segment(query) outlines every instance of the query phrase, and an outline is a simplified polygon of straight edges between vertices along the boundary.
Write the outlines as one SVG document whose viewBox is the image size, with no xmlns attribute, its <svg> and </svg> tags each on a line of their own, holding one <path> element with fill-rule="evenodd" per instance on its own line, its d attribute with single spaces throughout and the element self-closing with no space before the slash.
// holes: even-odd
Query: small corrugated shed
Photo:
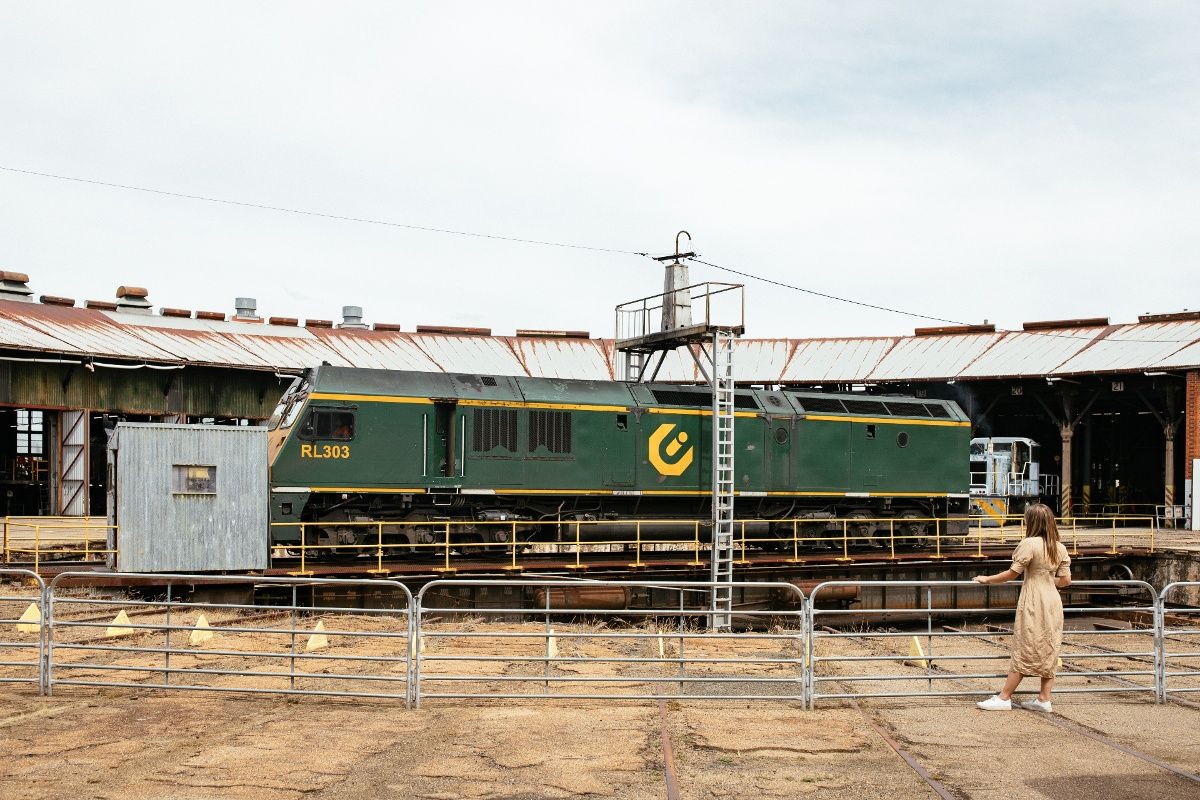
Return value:
<svg viewBox="0 0 1200 800">
<path fill-rule="evenodd" d="M 109 464 L 114 466 L 115 484 L 110 486 L 109 521 L 117 530 L 109 548 L 117 550 L 114 567 L 124 572 L 197 572 L 258 570 L 267 568 L 268 532 L 266 428 L 254 427 L 122 423 L 118 424 L 109 444 Z"/>
</svg>

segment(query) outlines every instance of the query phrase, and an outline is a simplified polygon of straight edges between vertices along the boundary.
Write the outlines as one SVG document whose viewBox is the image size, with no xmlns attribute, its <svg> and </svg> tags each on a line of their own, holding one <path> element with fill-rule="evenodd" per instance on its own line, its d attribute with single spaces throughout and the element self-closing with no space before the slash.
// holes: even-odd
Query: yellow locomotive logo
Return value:
<svg viewBox="0 0 1200 800">
<path fill-rule="evenodd" d="M 650 435 L 648 459 L 658 473 L 665 476 L 678 476 L 683 474 L 692 463 L 694 455 L 694 446 L 688 445 L 688 433 L 681 431 L 671 437 L 677 426 L 673 423 L 663 423 Z"/>
</svg>

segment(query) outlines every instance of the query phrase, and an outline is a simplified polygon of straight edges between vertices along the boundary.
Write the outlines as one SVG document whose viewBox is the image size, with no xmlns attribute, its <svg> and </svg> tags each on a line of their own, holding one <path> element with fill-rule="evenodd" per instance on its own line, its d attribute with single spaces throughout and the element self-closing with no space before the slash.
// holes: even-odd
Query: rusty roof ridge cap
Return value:
<svg viewBox="0 0 1200 800">
<path fill-rule="evenodd" d="M 413 332 L 401 332 L 397 338 L 407 338 L 409 342 L 433 364 L 444 373 L 450 372 L 423 346 L 421 340 L 423 337 Z"/>
<path fill-rule="evenodd" d="M 996 348 L 1002 346 L 1003 342 L 1011 335 L 1018 332 L 1006 330 L 998 330 L 996 334 L 995 338 L 991 341 L 973 357 L 969 359 L 967 363 L 960 367 L 954 378 L 957 379 L 965 373 L 977 362 Z"/>
<path fill-rule="evenodd" d="M 874 373 L 882 364 L 889 355 L 898 348 L 901 341 L 910 338 L 914 339 L 917 337 L 894 337 L 889 345 L 870 368 L 865 371 L 863 378 L 864 381 L 877 380 Z"/>
<path fill-rule="evenodd" d="M 530 370 L 525 355 L 516 344 L 519 337 L 515 336 L 505 336 L 499 337 L 504 343 L 525 372 L 525 377 L 535 377 Z"/>
<path fill-rule="evenodd" d="M 795 358 L 800 346 L 799 340 L 793 340 L 788 342 L 788 351 L 780 370 L 777 380 L 782 384 L 785 376 Z"/>
</svg>

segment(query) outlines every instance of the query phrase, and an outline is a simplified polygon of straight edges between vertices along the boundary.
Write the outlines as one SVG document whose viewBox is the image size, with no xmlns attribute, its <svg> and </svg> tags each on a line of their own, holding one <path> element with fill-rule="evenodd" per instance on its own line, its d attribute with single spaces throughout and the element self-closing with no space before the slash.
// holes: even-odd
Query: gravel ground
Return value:
<svg viewBox="0 0 1200 800">
<path fill-rule="evenodd" d="M 688 657 L 756 659 L 753 663 L 690 664 L 686 691 L 703 696 L 725 691 L 773 697 L 765 702 L 664 700 L 495 700 L 430 698 L 420 710 L 404 710 L 403 702 L 60 686 L 54 698 L 38 697 L 30 686 L 0 683 L 0 799 L 118 798 L 131 800 L 469 798 L 665 797 L 663 727 L 668 731 L 682 798 L 845 797 L 897 800 L 933 796 L 929 786 L 889 747 L 867 718 L 884 729 L 957 798 L 1190 798 L 1200 796 L 1200 786 L 1086 735 L 1094 732 L 1184 770 L 1200 771 L 1200 711 L 1178 705 L 1155 706 L 1145 695 L 1061 695 L 1054 702 L 1065 728 L 1029 711 L 980 713 L 968 698 L 871 700 L 858 709 L 833 699 L 808 712 L 787 697 L 798 693 L 798 643 L 786 632 L 769 639 L 706 639 L 694 630 L 684 644 Z M 548 664 L 544 625 L 458 620 L 429 626 L 422 668 L 432 691 L 486 694 L 501 686 L 519 693 L 543 691 L 547 675 L 559 693 L 668 694 L 676 690 L 678 638 L 653 626 L 555 625 L 554 649 L 564 661 Z M 331 635 L 318 660 L 303 661 L 300 687 L 375 691 L 398 684 L 371 678 L 404 676 L 402 664 L 349 657 L 401 658 L 411 643 L 379 634 L 397 631 L 397 618 L 356 614 L 300 616 L 297 626 L 307 633 L 320 621 Z M 217 610 L 208 615 L 214 638 L 189 646 L 186 631 L 172 634 L 173 667 L 212 670 L 213 674 L 177 674 L 171 681 L 221 688 L 285 688 L 287 678 L 221 674 L 237 664 L 261 671 L 286 669 L 287 659 L 246 659 L 242 652 L 291 652 L 291 634 L 229 631 L 228 626 L 289 628 L 291 619 Z M 139 668 L 128 672 L 76 667 L 72 677 L 145 683 L 162 680 L 163 654 L 64 649 L 56 654 L 58 675 L 69 662 Z M 885 662 L 822 663 L 823 675 L 902 673 L 906 679 L 882 684 L 892 691 L 924 688 L 924 669 Z M 82 644 L 161 647 L 166 637 L 159 631 L 105 639 L 102 627 L 61 628 L 55 638 Z M 908 638 L 887 641 L 823 640 L 818 654 L 873 655 L 908 652 Z M 954 639 L 952 653 L 986 655 L 1002 652 L 981 638 Z M 941 665 L 958 672 L 997 671 L 1003 661 L 948 661 Z M 958 679 L 938 683 L 945 690 L 993 690 L 996 680 Z M 1117 657 L 1080 661 L 1092 670 L 1145 669 Z M 1116 634 L 1098 639 L 1110 647 L 1145 648 L 1140 635 Z M 112 606 L 73 606 L 76 619 L 113 614 Z M 1092 689 L 1113 684 L 1098 677 L 1063 681 Z M 164 622 L 164 616 L 151 612 L 132 617 L 137 625 Z M 196 611 L 173 614 L 172 624 L 195 624 Z M 0 666 L 0 677 L 15 677 L 22 668 Z M 466 662 L 455 657 L 481 654 L 494 660 Z M 862 691 L 879 691 L 881 684 L 859 681 Z M 0 640 L 20 640 L 10 628 Z M 16 601 L 3 612 L 21 611 Z"/>
</svg>

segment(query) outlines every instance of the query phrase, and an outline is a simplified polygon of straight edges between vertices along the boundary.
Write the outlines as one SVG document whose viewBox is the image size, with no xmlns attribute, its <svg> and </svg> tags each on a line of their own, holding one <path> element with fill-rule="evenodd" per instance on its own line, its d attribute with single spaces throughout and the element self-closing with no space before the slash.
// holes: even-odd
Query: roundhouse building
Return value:
<svg viewBox="0 0 1200 800">
<path fill-rule="evenodd" d="M 245 425 L 265 421 L 292 376 L 315 365 L 610 380 L 617 374 L 612 342 L 577 331 L 517 330 L 513 336 L 493 335 L 489 329 L 418 325 L 407 331 L 397 324 L 363 322 L 361 308 L 345 307 L 341 320 L 260 317 L 254 299 L 240 298 L 233 313 L 152 306 L 146 289 L 122 285 L 111 302 L 34 293 L 25 274 L 0 271 L 0 431 L 0 511 L 6 514 L 104 514 L 106 430 L 121 419 Z M 971 419 L 977 436 L 1022 436 L 1042 443 L 1042 471 L 1058 477 L 1061 509 L 1083 514 L 1115 509 L 1149 512 L 1156 506 L 1182 503 L 1191 486 L 1193 461 L 1200 458 L 1200 311 L 1142 315 L 1137 322 L 1112 324 L 1107 318 L 1029 322 L 1019 331 L 999 331 L 990 325 L 917 329 L 912 336 L 740 340 L 735 353 L 735 373 L 739 384 L 906 394 L 958 400 Z M 665 381 L 703 382 L 691 359 L 679 353 L 667 361 L 658 376 Z"/>
</svg>

